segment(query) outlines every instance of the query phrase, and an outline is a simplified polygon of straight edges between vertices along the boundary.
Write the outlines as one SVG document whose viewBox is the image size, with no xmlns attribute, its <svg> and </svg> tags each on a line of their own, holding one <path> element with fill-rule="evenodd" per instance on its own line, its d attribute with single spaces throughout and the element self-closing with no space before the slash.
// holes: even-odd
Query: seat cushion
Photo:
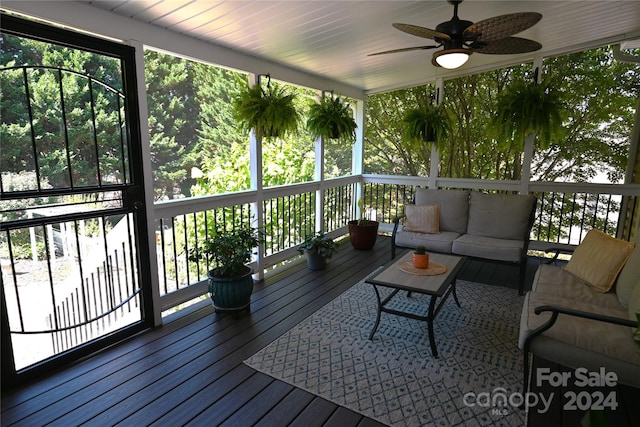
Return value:
<svg viewBox="0 0 640 427">
<path fill-rule="evenodd" d="M 427 251 L 431 251 L 449 254 L 451 253 L 453 241 L 460 235 L 458 233 L 447 231 L 442 231 L 436 234 L 431 234 L 414 232 L 402 230 L 398 230 L 395 241 L 396 245 L 402 247 L 415 248 L 421 245 L 425 247 Z"/>
<path fill-rule="evenodd" d="M 568 315 L 560 314 L 554 326 L 533 340 L 530 349 L 532 353 L 541 357 L 572 368 L 583 367 L 595 372 L 604 365 L 608 371 L 617 372 L 619 382 L 637 387 L 640 385 L 640 354 L 628 327 Z M 573 299 L 562 298 L 540 292 L 531 291 L 526 295 L 521 317 L 519 341 L 519 347 L 523 350 L 525 341 L 532 331 L 539 327 L 550 318 L 551 314 L 547 312 L 537 315 L 534 311 L 536 307 L 546 305 L 558 306 L 622 318 L 626 318 L 626 312 L 622 308 L 616 309 L 605 308 L 599 305 L 581 303 Z"/>
<path fill-rule="evenodd" d="M 469 256 L 501 261 L 520 262 L 525 243 L 521 240 L 512 240 L 495 238 L 466 234 L 460 236 L 453 242 L 452 249 L 452 253 L 459 255 Z"/>
<path fill-rule="evenodd" d="M 415 194 L 415 205 L 440 205 L 440 218 L 439 227 L 440 231 L 449 231 L 461 234 L 465 233 L 467 229 L 467 221 L 469 205 L 469 191 L 445 190 L 418 188 Z"/>
<path fill-rule="evenodd" d="M 467 228 L 467 233 L 478 236 L 494 237 L 500 239 L 523 240 L 529 228 L 529 218 L 534 207 L 535 197 L 531 195 L 514 195 L 486 194 L 478 192 L 470 192 L 469 216 Z"/>
</svg>

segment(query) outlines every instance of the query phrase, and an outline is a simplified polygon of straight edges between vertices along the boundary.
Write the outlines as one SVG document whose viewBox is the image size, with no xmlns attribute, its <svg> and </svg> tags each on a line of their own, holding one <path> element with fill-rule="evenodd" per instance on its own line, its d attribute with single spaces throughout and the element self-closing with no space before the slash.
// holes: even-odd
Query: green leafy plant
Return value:
<svg viewBox="0 0 640 427">
<path fill-rule="evenodd" d="M 519 80 L 513 83 L 503 90 L 497 99 L 495 114 L 489 123 L 489 130 L 498 139 L 524 142 L 525 137 L 532 132 L 536 133 L 543 148 L 548 148 L 553 134 L 557 132 L 562 128 L 563 116 L 565 108 L 561 98 L 562 94 L 558 89 L 545 84 Z"/>
<path fill-rule="evenodd" d="M 443 107 L 431 104 L 427 104 L 422 106 L 408 110 L 403 117 L 403 135 L 408 140 L 418 142 L 435 143 L 440 147 L 450 130 L 449 118 Z"/>
<path fill-rule="evenodd" d="M 426 249 L 425 247 L 420 245 L 416 247 L 414 253 L 418 255 L 422 255 L 426 254 Z"/>
<path fill-rule="evenodd" d="M 339 245 L 330 237 L 326 235 L 321 231 L 313 235 L 305 237 L 305 239 L 297 249 L 300 254 L 307 252 L 314 252 L 325 258 L 330 259 L 337 250 Z"/>
<path fill-rule="evenodd" d="M 211 271 L 213 276 L 229 278 L 242 275 L 247 269 L 247 265 L 251 260 L 253 251 L 264 239 L 263 233 L 256 228 L 248 227 L 236 228 L 238 229 L 216 231 L 213 236 L 204 242 L 201 247 L 193 248 L 189 253 L 189 260 L 195 262 L 202 260 L 207 260 L 210 264 Z"/>
<path fill-rule="evenodd" d="M 360 213 L 360 217 L 357 222 L 358 227 L 359 226 L 365 226 L 370 224 L 371 222 L 370 220 L 364 217 L 365 208 L 364 207 L 364 200 L 362 197 L 358 200 L 357 205 L 358 206 Z"/>
<path fill-rule="evenodd" d="M 243 130 L 248 131 L 253 128 L 257 137 L 278 137 L 297 132 L 300 116 L 294 106 L 295 94 L 289 93 L 286 87 L 270 82 L 265 89 L 260 84 L 252 87 L 245 86 L 236 97 L 233 102 L 234 118 Z"/>
<path fill-rule="evenodd" d="M 341 98 L 330 96 L 322 96 L 319 102 L 312 103 L 308 112 L 306 125 L 308 129 L 313 135 L 333 139 L 352 141 L 355 139 L 355 131 L 357 127 L 350 105 Z"/>
</svg>

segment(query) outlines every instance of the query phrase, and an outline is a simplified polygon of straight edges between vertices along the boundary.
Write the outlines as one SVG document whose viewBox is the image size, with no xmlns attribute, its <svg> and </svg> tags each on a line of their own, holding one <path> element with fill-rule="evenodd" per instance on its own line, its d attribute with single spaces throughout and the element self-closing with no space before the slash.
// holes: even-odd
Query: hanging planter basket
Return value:
<svg viewBox="0 0 640 427">
<path fill-rule="evenodd" d="M 233 101 L 234 118 L 243 130 L 247 132 L 254 128 L 257 137 L 282 137 L 288 134 L 297 133 L 300 116 L 294 106 L 295 95 L 289 92 L 286 87 L 271 82 L 268 74 L 269 79 L 265 88 L 258 83 L 254 87 L 245 86 Z"/>
<path fill-rule="evenodd" d="M 312 103 L 307 114 L 307 128 L 312 135 L 332 139 L 352 142 L 355 138 L 355 132 L 357 125 L 354 119 L 350 104 L 339 97 L 333 97 L 333 95 L 325 95 L 324 92 L 322 98 L 317 102 Z"/>
<path fill-rule="evenodd" d="M 408 110 L 403 117 L 403 136 L 408 140 L 422 142 L 429 144 L 434 143 L 438 146 L 442 145 L 450 129 L 449 119 L 443 106 L 430 105 L 422 106 Z"/>
</svg>

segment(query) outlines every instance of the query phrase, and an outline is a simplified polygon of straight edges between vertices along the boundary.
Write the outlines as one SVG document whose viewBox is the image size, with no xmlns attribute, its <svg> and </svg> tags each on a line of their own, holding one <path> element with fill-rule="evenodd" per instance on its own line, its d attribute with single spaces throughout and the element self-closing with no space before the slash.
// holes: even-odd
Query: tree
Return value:
<svg viewBox="0 0 640 427">
<path fill-rule="evenodd" d="M 121 143 L 124 136 L 119 120 L 122 115 L 122 105 L 117 92 L 122 90 L 122 78 L 119 60 L 107 56 L 19 37 L 3 34 L 0 40 L 1 46 L 0 52 L 3 67 L 42 66 L 50 68 L 5 69 L 2 73 L 2 120 L 0 128 L 1 151 L 0 162 L 3 172 L 35 171 L 37 162 L 41 182 L 45 179 L 54 187 L 71 187 L 121 182 L 126 179 L 125 162 Z M 34 120 L 30 120 L 29 111 Z"/>
<path fill-rule="evenodd" d="M 566 131 L 561 140 L 553 141 L 547 150 L 537 150 L 532 168 L 532 178 L 543 180 L 555 180 L 590 181 L 599 175 L 604 176 L 611 182 L 619 182 L 624 176 L 629 150 L 629 144 L 637 100 L 640 95 L 640 70 L 638 66 L 615 61 L 609 48 L 606 47 L 549 59 L 545 63 L 545 73 L 549 73 L 558 83 L 566 95 L 564 101 L 568 106 L 569 116 L 564 126 Z"/>
<path fill-rule="evenodd" d="M 424 86 L 369 96 L 367 102 L 367 110 L 365 130 L 365 169 L 367 173 L 377 173 L 406 175 L 425 175 L 429 172 L 430 152 L 424 145 L 416 145 L 414 141 L 407 141 L 402 138 L 402 119 L 406 111 L 420 104 L 428 104 L 433 90 L 433 86 Z"/>
<path fill-rule="evenodd" d="M 636 65 L 615 62 L 609 48 L 605 47 L 585 52 L 547 59 L 544 64 L 544 76 L 561 89 L 562 102 L 568 107 L 568 116 L 561 132 L 551 137 L 548 147 L 536 145 L 532 168 L 532 180 L 547 180 L 588 181 L 599 175 L 606 175 L 611 182 L 618 182 L 624 173 L 628 156 L 629 140 L 639 89 L 640 71 Z M 447 147 L 440 153 L 440 176 L 483 179 L 520 180 L 523 154 L 521 141 L 506 139 L 494 140 L 485 126 L 494 114 L 496 99 L 503 89 L 513 82 L 531 80 L 533 76 L 530 63 L 519 66 L 487 72 L 446 81 L 444 105 L 454 120 Z M 407 108 L 415 103 L 415 93 L 424 93 L 429 89 L 421 87 L 373 95 L 368 98 L 365 165 L 368 172 L 420 175 L 428 174 L 428 153 L 409 145 L 401 139 L 399 119 Z"/>
<path fill-rule="evenodd" d="M 181 58 L 151 50 L 145 50 L 145 71 L 149 116 L 150 145 L 152 169 L 154 178 L 154 198 L 158 200 L 189 196 L 191 186 L 193 182 L 188 174 L 191 168 L 189 153 L 196 149 L 197 139 L 197 118 L 200 113 L 200 107 L 196 98 L 195 78 L 196 74 L 194 69 L 195 63 Z"/>
</svg>

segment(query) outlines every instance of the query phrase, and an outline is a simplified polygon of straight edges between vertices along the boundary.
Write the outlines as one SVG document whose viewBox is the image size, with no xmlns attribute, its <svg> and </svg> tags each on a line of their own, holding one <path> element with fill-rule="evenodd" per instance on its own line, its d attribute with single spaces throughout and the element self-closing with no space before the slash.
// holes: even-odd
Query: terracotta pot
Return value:
<svg viewBox="0 0 640 427">
<path fill-rule="evenodd" d="M 376 241 L 379 222 L 375 221 L 367 221 L 362 224 L 358 224 L 359 220 L 351 220 L 348 224 L 350 240 L 352 245 L 355 249 L 364 250 L 372 249 Z"/>
<path fill-rule="evenodd" d="M 427 269 L 429 266 L 429 255 L 427 254 L 415 254 L 414 252 L 413 257 L 413 263 L 414 267 L 421 269 Z"/>
</svg>

